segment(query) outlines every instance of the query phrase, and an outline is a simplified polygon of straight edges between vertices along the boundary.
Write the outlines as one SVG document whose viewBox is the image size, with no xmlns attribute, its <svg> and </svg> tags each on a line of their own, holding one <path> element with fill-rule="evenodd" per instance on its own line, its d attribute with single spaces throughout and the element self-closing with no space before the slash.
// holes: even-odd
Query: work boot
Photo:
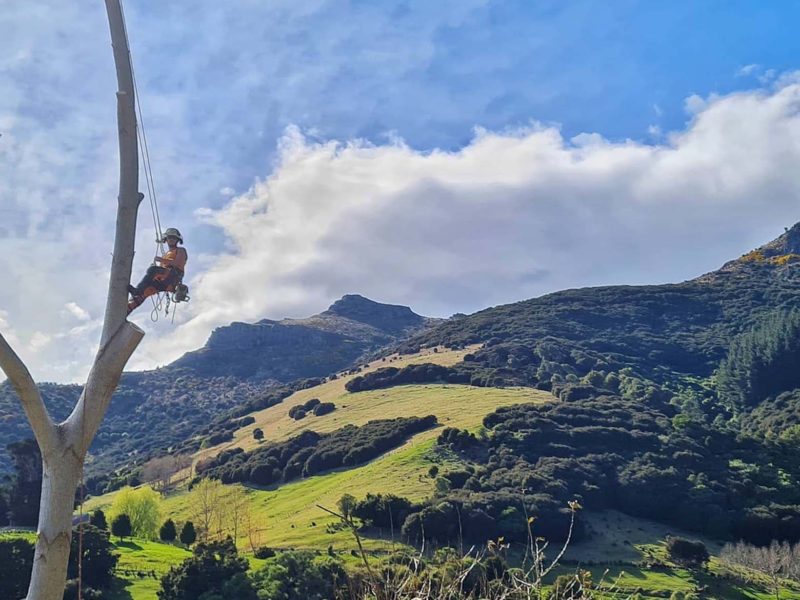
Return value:
<svg viewBox="0 0 800 600">
<path fill-rule="evenodd" d="M 135 297 L 137 295 L 138 291 L 135 287 L 129 284 L 127 289 L 129 293 L 132 297 Z"/>
<path fill-rule="evenodd" d="M 138 295 L 134 295 L 133 299 L 128 303 L 127 310 L 127 314 L 130 315 L 130 313 L 144 302 L 144 297 Z"/>
</svg>

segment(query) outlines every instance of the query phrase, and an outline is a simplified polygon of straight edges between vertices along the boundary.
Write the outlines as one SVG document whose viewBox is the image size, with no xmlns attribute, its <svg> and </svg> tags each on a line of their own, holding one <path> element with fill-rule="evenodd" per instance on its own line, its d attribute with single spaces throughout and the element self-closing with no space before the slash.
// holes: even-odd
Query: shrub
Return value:
<svg viewBox="0 0 800 600">
<path fill-rule="evenodd" d="M 343 567 L 339 561 L 328 556 L 317 558 L 311 552 L 299 551 L 297 552 L 284 552 L 267 560 L 264 566 L 252 575 L 253 583 L 260 597 L 276 600 L 323 600 L 337 597 L 346 581 L 346 574 Z"/>
<path fill-rule="evenodd" d="M 192 556 L 179 565 L 171 568 L 161 579 L 161 588 L 158 593 L 159 600 L 191 600 L 199 598 L 230 598 L 232 591 L 231 587 L 235 586 L 237 600 L 256 600 L 256 595 L 245 575 L 249 566 L 247 560 L 239 556 L 232 540 L 229 538 L 223 541 L 197 545 Z"/>
<path fill-rule="evenodd" d="M 119 556 L 113 551 L 115 546 L 110 542 L 108 533 L 93 526 L 88 525 L 83 527 L 82 542 L 83 547 L 82 566 L 82 576 L 84 584 L 97 588 L 106 588 L 111 584 Z M 78 577 L 79 546 L 80 542 L 79 536 L 76 532 L 72 537 L 68 567 L 68 578 L 74 578 Z"/>
<path fill-rule="evenodd" d="M 24 539 L 16 539 L 0 539 L 0 565 L 2 565 L 2 577 L 0 577 L 0 598 L 16 599 L 22 598 L 26 595 L 29 584 L 34 555 L 34 545 Z"/>
<path fill-rule="evenodd" d="M 257 548 L 254 552 L 255 558 L 262 559 L 267 559 L 272 557 L 276 555 L 276 551 L 271 548 L 266 546 L 262 546 Z"/>
<path fill-rule="evenodd" d="M 667 551 L 670 559 L 677 564 L 692 568 L 702 568 L 710 559 L 709 551 L 703 543 L 699 541 L 691 541 L 683 538 L 670 536 L 666 540 Z"/>
<path fill-rule="evenodd" d="M 102 510 L 98 509 L 92 513 L 89 524 L 101 530 L 107 530 L 108 528 L 106 517 Z"/>
<path fill-rule="evenodd" d="M 336 407 L 334 403 L 331 402 L 321 403 L 315 406 L 312 413 L 316 416 L 320 416 L 331 413 L 335 410 Z"/>
</svg>

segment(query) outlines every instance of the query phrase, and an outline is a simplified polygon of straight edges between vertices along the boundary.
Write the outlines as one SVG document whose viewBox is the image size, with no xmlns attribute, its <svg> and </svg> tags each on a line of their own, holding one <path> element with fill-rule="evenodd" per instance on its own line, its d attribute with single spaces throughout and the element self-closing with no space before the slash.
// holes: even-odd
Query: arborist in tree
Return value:
<svg viewBox="0 0 800 600">
<path fill-rule="evenodd" d="M 148 297 L 161 292 L 175 292 L 175 302 L 187 300 L 186 294 L 188 290 L 182 283 L 188 256 L 186 249 L 177 245 L 183 243 L 183 239 L 179 231 L 174 228 L 168 228 L 160 242 L 168 244 L 168 249 L 161 257 L 155 256 L 155 264 L 149 267 L 143 279 L 136 287 L 129 285 L 128 290 L 132 297 L 128 304 L 128 315 Z"/>
</svg>

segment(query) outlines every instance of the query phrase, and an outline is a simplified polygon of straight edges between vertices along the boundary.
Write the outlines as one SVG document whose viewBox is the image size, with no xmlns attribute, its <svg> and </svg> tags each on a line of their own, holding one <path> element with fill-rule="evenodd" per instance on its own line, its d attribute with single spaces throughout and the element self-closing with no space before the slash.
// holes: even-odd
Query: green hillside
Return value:
<svg viewBox="0 0 800 600">
<path fill-rule="evenodd" d="M 247 489 L 248 495 L 261 529 L 265 545 L 281 547 L 309 547 L 320 548 L 339 543 L 350 544 L 351 536 L 346 532 L 326 533 L 325 527 L 336 519 L 317 508 L 318 504 L 333 508 L 341 495 L 348 493 L 360 498 L 368 493 L 395 494 L 420 502 L 432 493 L 434 481 L 426 473 L 434 463 L 444 472 L 450 464 L 457 464 L 458 460 L 433 448 L 441 427 L 415 435 L 402 446 L 361 467 L 324 474 L 283 485 L 275 489 Z M 552 401 L 552 395 L 528 388 L 503 389 L 437 385 L 405 386 L 384 390 L 354 394 L 341 393 L 344 381 L 333 381 L 312 389 L 300 391 L 283 403 L 258 413 L 256 423 L 241 431 L 233 443 L 200 451 L 198 458 L 203 459 L 235 445 L 250 449 L 259 444 L 252 437 L 252 428 L 262 427 L 269 441 L 285 439 L 303 430 L 332 431 L 346 423 L 361 424 L 371 420 L 427 414 L 435 414 L 443 426 L 478 430 L 485 415 L 499 407 L 520 403 Z M 332 414 L 295 421 L 286 416 L 291 407 L 306 401 L 311 397 L 334 399 L 338 409 Z M 164 499 L 164 512 L 179 520 L 192 518 L 186 491 L 182 490 Z M 89 500 L 87 510 L 108 507 L 113 500 L 114 493 Z M 453 357 L 443 353 L 441 359 L 446 362 Z M 373 540 L 371 546 L 384 546 L 382 542 Z"/>
</svg>

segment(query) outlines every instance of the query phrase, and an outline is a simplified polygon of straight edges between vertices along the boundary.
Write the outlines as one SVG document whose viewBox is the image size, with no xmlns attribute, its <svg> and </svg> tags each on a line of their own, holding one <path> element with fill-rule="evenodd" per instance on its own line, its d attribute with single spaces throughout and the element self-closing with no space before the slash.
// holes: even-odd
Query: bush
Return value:
<svg viewBox="0 0 800 600">
<path fill-rule="evenodd" d="M 254 552 L 255 558 L 262 559 L 267 559 L 272 557 L 276 555 L 276 551 L 271 548 L 266 546 L 262 546 L 257 548 Z"/>
<path fill-rule="evenodd" d="M 84 584 L 96 588 L 106 588 L 110 586 L 119 557 L 114 551 L 114 545 L 110 542 L 108 533 L 93 526 L 88 525 L 83 528 L 83 539 L 82 576 Z M 72 537 L 68 567 L 68 578 L 78 578 L 79 545 L 80 541 L 78 533 L 74 532 Z"/>
<path fill-rule="evenodd" d="M 670 536 L 666 540 L 667 551 L 670 559 L 677 564 L 691 568 L 701 568 L 710 561 L 710 555 L 708 549 L 701 541 L 691 541 L 683 538 Z"/>
<path fill-rule="evenodd" d="M 303 405 L 296 405 L 291 408 L 288 413 L 289 417 L 296 420 L 302 420 L 306 415 L 306 411 Z"/>
<path fill-rule="evenodd" d="M 161 578 L 161 588 L 158 592 L 158 600 L 194 600 L 203 597 L 204 599 L 231 598 L 232 586 L 237 587 L 236 600 L 256 600 L 256 594 L 244 575 L 249 567 L 247 560 L 239 556 L 232 540 L 229 538 L 223 541 L 197 545 L 192 556 L 183 561 L 180 565 L 173 567 Z"/>
<path fill-rule="evenodd" d="M 101 530 L 107 530 L 108 528 L 106 517 L 102 510 L 98 509 L 92 513 L 89 524 Z"/>
<path fill-rule="evenodd" d="M 331 413 L 335 410 L 336 407 L 334 403 L 331 402 L 321 403 L 315 406 L 312 413 L 316 416 L 320 416 Z"/>
<path fill-rule="evenodd" d="M 0 565 L 2 565 L 2 577 L 0 577 L 0 598 L 14 599 L 22 598 L 26 595 L 29 584 L 34 555 L 34 545 L 24 539 L 0 539 Z"/>
<path fill-rule="evenodd" d="M 309 400 L 302 405 L 303 409 L 307 412 L 311 412 L 314 408 L 320 404 L 321 404 L 321 402 L 318 398 L 314 398 Z"/>
<path fill-rule="evenodd" d="M 335 559 L 327 556 L 318 559 L 310 552 L 297 551 L 299 552 L 284 552 L 267 560 L 266 564 L 252 575 L 253 584 L 260 597 L 272 600 L 324 600 L 337 597 L 346 582 L 346 573 L 341 563 Z"/>
</svg>

